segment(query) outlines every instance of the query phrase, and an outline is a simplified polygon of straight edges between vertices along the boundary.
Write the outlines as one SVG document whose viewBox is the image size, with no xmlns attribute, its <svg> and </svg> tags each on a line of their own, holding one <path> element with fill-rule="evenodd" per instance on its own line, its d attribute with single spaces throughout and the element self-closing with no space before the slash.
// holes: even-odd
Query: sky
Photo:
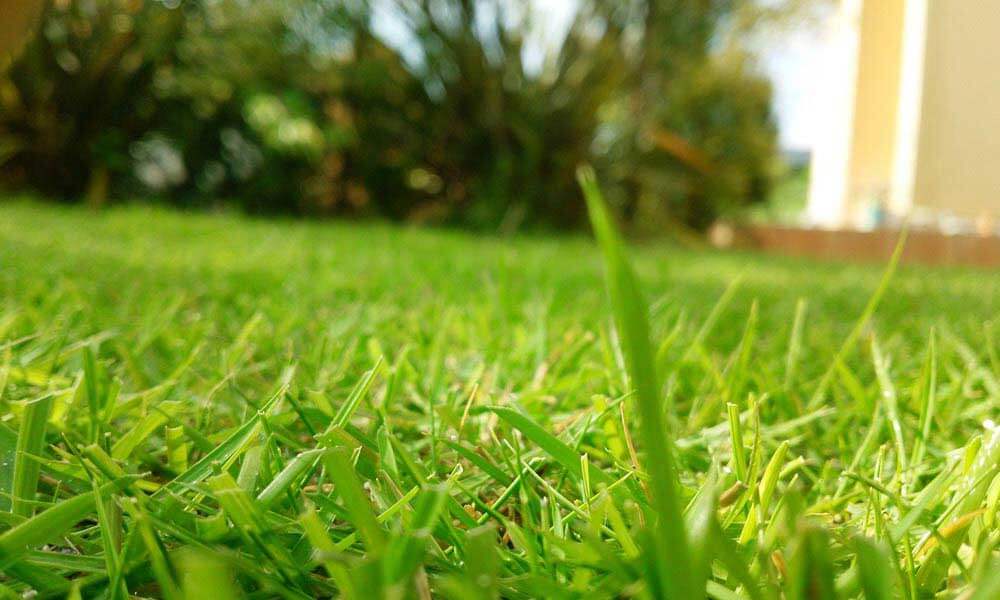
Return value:
<svg viewBox="0 0 1000 600">
<path fill-rule="evenodd" d="M 829 35 L 816 26 L 803 27 L 770 39 L 764 48 L 761 56 L 762 68 L 772 81 L 774 88 L 774 108 L 779 123 L 780 139 L 783 148 L 797 150 L 812 150 L 819 135 L 819 128 L 824 122 L 824 108 L 830 104 L 819 96 L 825 87 L 824 76 L 831 71 L 829 66 L 835 62 L 834 45 Z"/>
</svg>

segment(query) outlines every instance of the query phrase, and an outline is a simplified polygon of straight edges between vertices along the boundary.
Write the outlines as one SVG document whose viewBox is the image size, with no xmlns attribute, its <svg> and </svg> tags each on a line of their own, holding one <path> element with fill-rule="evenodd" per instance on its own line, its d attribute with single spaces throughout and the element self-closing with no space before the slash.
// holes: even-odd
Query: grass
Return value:
<svg viewBox="0 0 1000 600">
<path fill-rule="evenodd" d="M 809 167 L 805 166 L 787 167 L 783 174 L 778 178 L 772 191 L 768 198 L 766 203 L 752 206 L 744 211 L 742 218 L 754 222 L 785 224 L 798 224 L 802 222 L 802 217 L 807 205 L 809 190 Z"/>
<path fill-rule="evenodd" d="M 356 598 L 579 598 L 602 597 L 753 599 L 898 598 L 994 599 L 999 593 L 997 506 L 1000 501 L 1000 435 L 993 424 L 1000 406 L 1000 360 L 992 322 L 1000 311 L 1000 275 L 983 271 L 902 267 L 889 279 L 884 265 L 852 266 L 645 245 L 627 253 L 604 215 L 597 188 L 586 188 L 600 247 L 583 237 L 499 239 L 376 224 L 265 222 L 228 215 L 187 215 L 136 206 L 99 213 L 10 201 L 0 209 L 0 597 Z M 884 282 L 886 291 L 872 312 L 868 304 Z"/>
</svg>

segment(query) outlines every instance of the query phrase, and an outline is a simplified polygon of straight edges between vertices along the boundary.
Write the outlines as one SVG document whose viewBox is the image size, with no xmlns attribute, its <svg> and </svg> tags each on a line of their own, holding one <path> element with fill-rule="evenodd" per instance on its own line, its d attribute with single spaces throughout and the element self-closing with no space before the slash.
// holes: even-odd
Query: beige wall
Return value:
<svg viewBox="0 0 1000 600">
<path fill-rule="evenodd" d="M 865 206 L 877 200 L 899 216 L 916 211 L 978 218 L 985 215 L 1000 222 L 1000 0 L 841 0 L 845 61 L 846 68 L 829 76 L 831 84 L 845 90 L 832 112 L 829 135 L 819 140 L 813 160 L 814 178 L 810 190 L 809 217 L 816 224 L 834 227 L 858 225 Z"/>
<path fill-rule="evenodd" d="M 872 199 L 887 201 L 892 178 L 902 54 L 903 26 L 906 0 L 867 0 L 862 7 L 859 39 L 853 128 L 847 190 L 849 197 L 848 210 L 859 203 Z"/>
<path fill-rule="evenodd" d="M 985 213 L 1000 218 L 1000 3 L 996 0 L 929 0 L 927 8 L 924 72 L 912 202 L 917 207 L 930 207 L 972 217 Z"/>
</svg>

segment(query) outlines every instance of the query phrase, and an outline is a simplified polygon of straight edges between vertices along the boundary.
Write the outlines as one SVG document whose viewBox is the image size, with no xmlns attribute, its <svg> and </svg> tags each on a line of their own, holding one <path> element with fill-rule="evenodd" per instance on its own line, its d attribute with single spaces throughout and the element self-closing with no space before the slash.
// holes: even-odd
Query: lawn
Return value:
<svg viewBox="0 0 1000 600">
<path fill-rule="evenodd" d="M 650 353 L 633 344 L 647 312 L 619 285 L 615 304 L 608 302 L 601 251 L 589 237 L 496 237 L 368 223 L 271 221 L 133 207 L 98 212 L 16 201 L 0 207 L 0 596 L 112 598 L 349 597 L 375 598 L 700 597 L 764 599 L 999 597 L 997 564 L 1000 440 L 992 422 L 1000 406 L 1000 349 L 991 322 L 1000 312 L 1000 273 L 899 267 L 869 319 L 864 319 L 886 265 L 839 265 L 639 243 L 629 251 L 648 305 Z M 673 440 L 675 460 L 645 454 Z M 656 371 L 643 380 L 642 363 Z M 663 431 L 648 430 L 662 416 Z"/>
</svg>

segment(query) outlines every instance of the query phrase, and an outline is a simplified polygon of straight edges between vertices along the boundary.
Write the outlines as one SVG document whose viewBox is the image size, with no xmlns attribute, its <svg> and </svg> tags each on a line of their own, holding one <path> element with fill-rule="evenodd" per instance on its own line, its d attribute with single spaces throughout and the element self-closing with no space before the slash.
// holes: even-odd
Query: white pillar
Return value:
<svg viewBox="0 0 1000 600">
<path fill-rule="evenodd" d="M 902 51 L 903 56 L 896 130 L 895 153 L 890 201 L 890 207 L 893 213 L 901 216 L 909 214 L 913 206 L 913 200 L 924 81 L 927 19 L 927 0 L 909 0 L 906 7 Z"/>
<path fill-rule="evenodd" d="M 826 137 L 819 141 L 813 164 L 814 174 L 810 190 L 809 218 L 814 224 L 830 227 L 855 226 L 873 218 L 876 212 L 889 207 L 892 192 L 903 54 L 905 20 L 907 0 L 843 0 L 839 20 L 841 61 L 828 75 L 830 89 L 827 94 L 833 106 L 829 114 Z"/>
<path fill-rule="evenodd" d="M 831 25 L 832 44 L 831 53 L 826 64 L 817 66 L 826 74 L 816 97 L 823 105 L 824 122 L 817 129 L 818 135 L 811 160 L 809 194 L 806 218 L 808 224 L 826 228 L 835 228 L 843 225 L 846 217 L 847 183 L 853 127 L 861 11 L 863 0 L 844 0 Z"/>
</svg>

